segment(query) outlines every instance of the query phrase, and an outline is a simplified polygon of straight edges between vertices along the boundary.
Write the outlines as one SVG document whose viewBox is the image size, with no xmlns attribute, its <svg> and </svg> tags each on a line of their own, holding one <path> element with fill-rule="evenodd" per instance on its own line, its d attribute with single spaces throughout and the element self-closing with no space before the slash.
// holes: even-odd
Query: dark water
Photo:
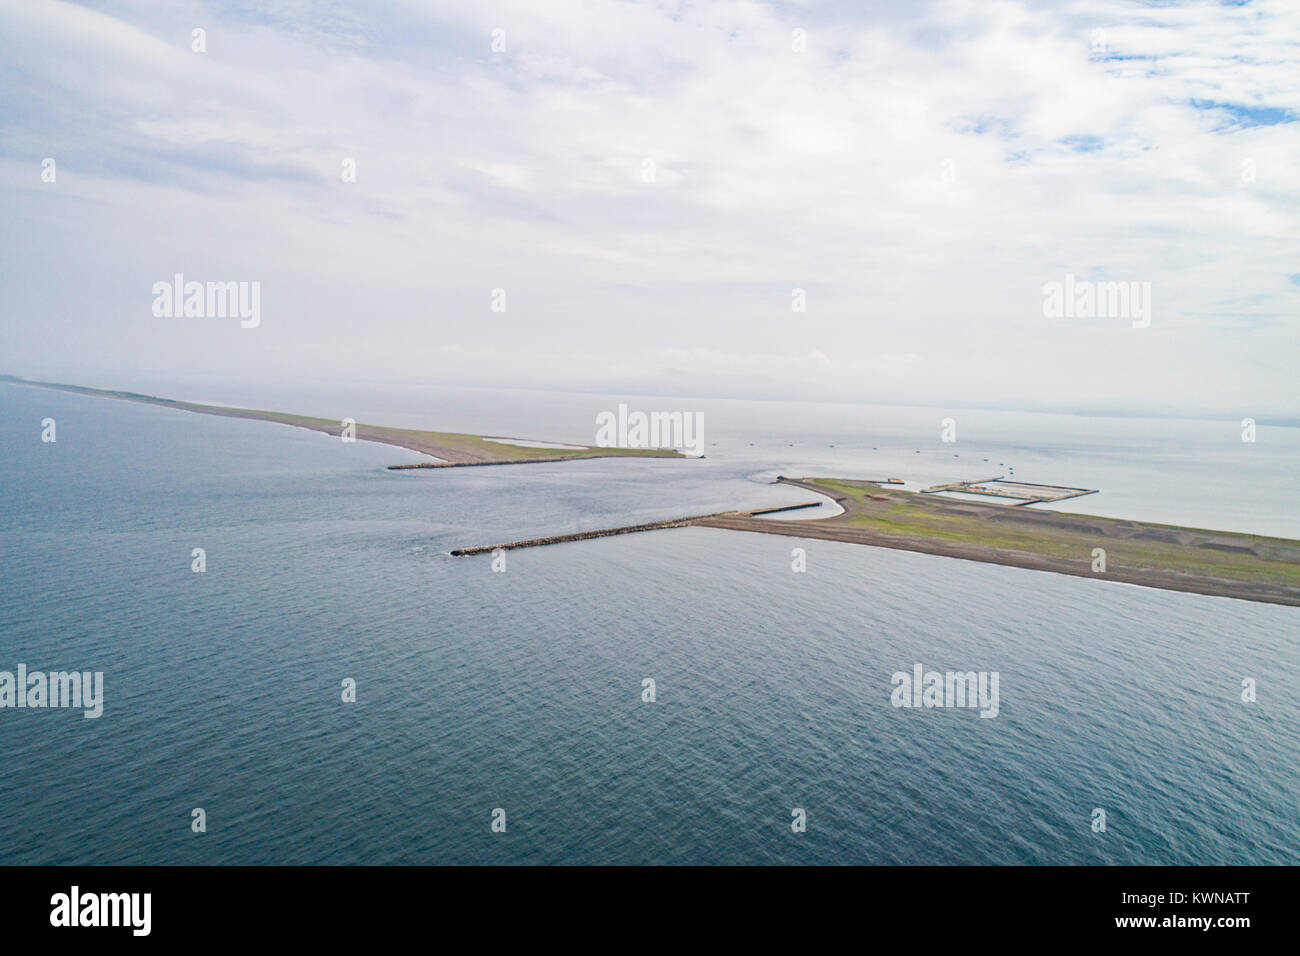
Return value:
<svg viewBox="0 0 1300 956">
<path fill-rule="evenodd" d="M 71 710 L 0 710 L 0 863 L 1300 863 L 1300 614 L 1296 610 L 831 543 L 700 529 L 673 530 L 508 553 L 505 573 L 493 573 L 490 558 L 449 559 L 452 546 L 807 497 L 791 489 L 683 469 L 689 463 L 622 461 L 401 473 L 383 467 L 417 455 L 287 428 L 0 385 L 0 668 L 103 670 L 106 703 L 98 721 Z M 1000 714 L 892 708 L 890 675 L 919 661 L 928 668 L 1000 672 Z M 791 547 L 807 548 L 808 573 L 791 573 Z M 57 419 L 58 443 L 41 444 L 39 421 Z M 807 810 L 808 832 L 790 832 L 793 807 Z M 342 679 L 356 679 L 358 703 L 340 701 Z M 208 832 L 190 832 L 194 807 L 206 809 Z M 1257 681 L 1258 702 L 1240 701 L 1244 677 Z M 190 571 L 194 547 L 206 548 L 207 572 Z M 1091 832 L 1092 809 L 1107 810 L 1107 832 Z M 506 810 L 507 832 L 490 831 L 493 808 Z M 656 680 L 657 701 L 641 702 L 642 679 Z"/>
</svg>

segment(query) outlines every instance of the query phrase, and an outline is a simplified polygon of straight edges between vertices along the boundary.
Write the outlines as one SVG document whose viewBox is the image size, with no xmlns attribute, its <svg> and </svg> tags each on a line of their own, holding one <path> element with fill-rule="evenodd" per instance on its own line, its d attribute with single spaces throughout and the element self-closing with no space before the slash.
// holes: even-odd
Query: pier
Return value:
<svg viewBox="0 0 1300 956">
<path fill-rule="evenodd" d="M 729 511 L 664 520 L 634 525 L 542 537 L 490 545 L 483 545 L 452 549 L 450 554 L 457 557 L 491 553 L 495 551 L 544 546 L 609 536 L 689 526 L 707 520 L 725 517 L 740 518 L 752 518 L 782 512 L 817 507 L 824 503 L 818 500 L 794 505 L 778 506 L 747 511 Z"/>
</svg>

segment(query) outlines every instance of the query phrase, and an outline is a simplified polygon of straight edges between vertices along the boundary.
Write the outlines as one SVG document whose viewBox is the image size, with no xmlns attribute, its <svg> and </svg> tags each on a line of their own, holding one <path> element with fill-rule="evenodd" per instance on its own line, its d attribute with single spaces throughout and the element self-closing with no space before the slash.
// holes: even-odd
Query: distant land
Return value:
<svg viewBox="0 0 1300 956">
<path fill-rule="evenodd" d="M 583 446 L 539 448 L 537 439 L 501 438 L 356 423 L 354 439 L 393 445 L 440 459 L 436 462 L 389 466 L 396 469 L 535 463 L 610 457 L 687 457 L 672 449 L 636 449 Z M 0 375 L 0 382 L 51 389 L 94 397 L 118 399 L 197 413 L 270 422 L 308 429 L 335 436 L 341 436 L 343 426 L 341 421 L 280 412 L 237 408 L 180 401 L 137 393 L 23 379 L 9 375 Z M 508 443 L 512 441 L 532 441 L 535 447 Z"/>
<path fill-rule="evenodd" d="M 1172 590 L 1300 607 L 1300 541 L 980 502 L 902 490 L 888 482 L 841 478 L 782 478 L 778 481 L 831 498 L 843 508 L 842 514 L 820 519 L 772 520 L 765 513 L 806 508 L 808 504 L 749 511 L 734 511 L 494 545 L 469 545 L 452 553 L 469 555 L 503 547 L 532 547 L 610 535 L 688 526 L 747 531 L 883 547 Z M 674 450 L 588 447 L 542 448 L 502 443 L 526 439 L 497 439 L 474 435 L 356 424 L 355 439 L 390 444 L 435 457 L 437 462 L 389 466 L 394 469 L 532 463 L 621 456 L 684 457 Z M 2 382 L 136 402 L 204 414 L 272 422 L 339 436 L 342 426 L 339 421 L 285 413 L 184 402 L 136 393 L 36 381 L 0 374 Z M 1098 566 L 1097 548 L 1104 550 L 1104 568 Z"/>
</svg>

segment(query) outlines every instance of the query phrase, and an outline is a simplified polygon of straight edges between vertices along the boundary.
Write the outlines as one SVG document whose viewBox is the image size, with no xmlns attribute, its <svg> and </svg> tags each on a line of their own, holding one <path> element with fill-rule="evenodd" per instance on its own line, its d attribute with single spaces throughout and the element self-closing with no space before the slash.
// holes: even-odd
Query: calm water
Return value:
<svg viewBox="0 0 1300 956">
<path fill-rule="evenodd" d="M 952 480 L 951 448 L 936 442 L 939 411 L 706 403 L 706 462 L 605 461 L 401 474 L 383 468 L 417 455 L 287 428 L 0 385 L 0 668 L 103 670 L 105 716 L 85 721 L 77 711 L 0 709 L 0 862 L 39 863 L 601 863 L 1300 863 L 1300 614 L 1296 610 L 831 543 L 698 529 L 674 530 L 509 553 L 504 574 L 487 559 L 449 559 L 450 547 L 687 513 L 804 500 L 805 492 L 763 484 L 773 473 L 872 475 L 874 465 L 914 481 Z M 1238 423 L 1146 422 L 958 412 L 961 477 L 979 477 L 985 455 L 1014 463 L 1017 478 L 1104 488 L 1081 509 L 1294 536 L 1295 432 L 1269 428 L 1243 450 Z M 599 397 L 411 389 L 276 403 L 238 394 L 193 396 L 378 421 L 566 441 L 589 441 Z M 969 711 L 892 708 L 890 674 L 921 661 L 927 668 L 999 671 L 1001 715 L 988 721 Z M 57 444 L 38 441 L 43 417 L 58 420 Z M 790 832 L 791 807 L 807 809 L 808 833 Z M 793 546 L 807 548 L 808 573 L 790 572 Z M 1258 681 L 1258 703 L 1240 702 L 1242 677 Z M 192 808 L 207 810 L 208 833 L 190 832 Z M 1092 808 L 1107 809 L 1108 832 L 1090 832 Z M 207 549 L 207 573 L 190 572 L 192 548 Z M 340 702 L 342 679 L 357 680 L 358 703 Z M 640 701 L 642 679 L 656 680 L 658 701 Z M 507 810 L 507 833 L 489 830 L 496 807 Z"/>
</svg>

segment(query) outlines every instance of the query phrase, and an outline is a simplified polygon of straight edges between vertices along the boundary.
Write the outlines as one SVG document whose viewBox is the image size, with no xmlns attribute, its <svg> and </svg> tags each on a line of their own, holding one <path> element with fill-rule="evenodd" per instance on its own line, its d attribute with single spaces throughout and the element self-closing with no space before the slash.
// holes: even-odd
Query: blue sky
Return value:
<svg viewBox="0 0 1300 956">
<path fill-rule="evenodd" d="M 1300 414 L 1295 372 L 1300 360 L 1300 8 L 1296 3 L 965 2 L 876 4 L 551 2 L 177 3 L 0 0 L 0 371 L 132 384 L 153 371 L 236 378 L 390 380 L 814 399 L 987 402 L 1268 416 Z M 261 325 L 153 317 L 151 284 L 179 272 L 193 279 L 261 282 Z M 1084 280 L 1152 283 L 1152 323 L 1045 318 L 1042 287 L 1070 273 Z M 493 289 L 506 290 L 506 312 L 491 311 Z M 42 182 L 43 159 L 56 160 L 57 180 Z M 192 51 L 192 30 L 205 30 L 206 52 Z M 792 311 L 792 290 L 803 289 L 807 311 Z M 356 182 L 341 180 L 344 160 L 356 162 Z"/>
</svg>

